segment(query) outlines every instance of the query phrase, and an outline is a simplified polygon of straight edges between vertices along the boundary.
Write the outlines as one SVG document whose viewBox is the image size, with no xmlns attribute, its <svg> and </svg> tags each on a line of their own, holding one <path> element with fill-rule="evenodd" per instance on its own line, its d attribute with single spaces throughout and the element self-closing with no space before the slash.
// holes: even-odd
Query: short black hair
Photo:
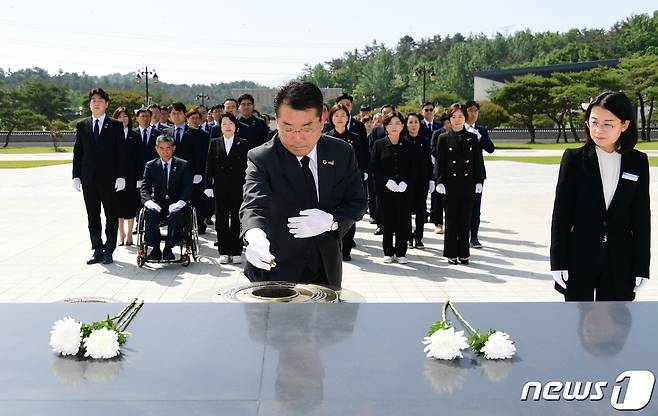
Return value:
<svg viewBox="0 0 658 416">
<path fill-rule="evenodd" d="M 353 96 L 350 95 L 346 93 L 343 93 L 335 99 L 335 102 L 338 103 L 342 100 L 344 99 L 348 99 L 352 104 L 353 100 Z"/>
<path fill-rule="evenodd" d="M 371 111 L 371 106 L 369 105 L 363 105 L 360 107 L 360 111 Z"/>
<path fill-rule="evenodd" d="M 160 111 L 164 111 L 169 112 L 171 109 L 173 105 L 166 106 L 162 105 L 160 106 L 159 107 Z"/>
<path fill-rule="evenodd" d="M 109 95 L 106 91 L 101 88 L 95 88 L 90 91 L 88 97 L 90 102 L 94 95 L 98 95 L 104 100 L 109 103 Z"/>
<path fill-rule="evenodd" d="M 392 109 L 392 111 L 395 111 L 395 106 L 391 104 L 385 104 L 381 106 L 380 111 L 383 111 L 385 107 L 386 108 L 388 107 Z"/>
<path fill-rule="evenodd" d="M 385 117 L 383 121 L 383 125 L 386 126 L 391 122 L 393 118 L 398 118 L 400 122 L 404 125 L 406 125 L 405 117 L 399 112 L 395 111 Z"/>
<path fill-rule="evenodd" d="M 195 114 L 199 115 L 199 117 L 201 117 L 201 113 L 199 112 L 197 108 L 194 108 L 192 109 L 186 113 L 186 117 L 188 118 Z"/>
<path fill-rule="evenodd" d="M 224 110 L 225 107 L 223 103 L 221 104 L 217 104 L 215 107 L 214 105 L 214 110 Z"/>
<path fill-rule="evenodd" d="M 160 110 L 160 106 L 158 104 L 152 103 L 154 104 L 151 104 L 146 108 L 151 109 L 155 109 L 153 108 Z"/>
<path fill-rule="evenodd" d="M 171 104 L 169 111 L 173 110 L 178 111 L 185 113 L 187 113 L 187 109 L 185 105 L 181 102 L 176 102 Z"/>
<path fill-rule="evenodd" d="M 589 105 L 585 113 L 585 128 L 586 142 L 593 145 L 595 144 L 591 136 L 589 128 L 587 124 L 593 107 L 599 106 L 611 112 L 623 122 L 629 120 L 629 125 L 627 129 L 621 133 L 616 143 L 618 153 L 624 154 L 633 149 L 637 143 L 638 139 L 637 122 L 636 111 L 629 98 L 622 92 L 618 92 L 606 91 L 597 96 Z"/>
<path fill-rule="evenodd" d="M 149 117 L 153 116 L 152 115 L 152 111 L 148 108 L 145 108 L 143 107 L 136 110 L 135 111 L 135 117 L 139 117 L 141 113 L 148 113 Z"/>
<path fill-rule="evenodd" d="M 221 129 L 221 123 L 223 119 L 224 118 L 228 118 L 234 124 L 236 128 L 236 133 L 239 129 L 239 123 L 237 119 L 232 113 L 228 112 L 224 113 L 219 116 L 218 125 Z"/>
<path fill-rule="evenodd" d="M 424 107 L 430 106 L 435 107 L 434 103 L 428 101 L 423 104 L 421 108 L 426 108 Z"/>
<path fill-rule="evenodd" d="M 299 81 L 295 80 L 289 82 L 280 89 L 275 98 L 274 103 L 274 109 L 277 116 L 278 112 L 282 104 L 286 104 L 295 110 L 300 110 L 315 109 L 320 117 L 323 111 L 323 95 L 321 90 L 313 83 L 306 81 Z"/>
<path fill-rule="evenodd" d="M 196 107 L 197 111 L 198 110 L 203 107 L 207 111 L 208 108 L 204 105 L 202 104 Z"/>
<path fill-rule="evenodd" d="M 238 105 L 244 100 L 248 100 L 249 101 L 253 104 L 255 103 L 254 98 L 251 94 L 246 93 L 244 94 L 243 94 L 237 99 Z"/>
<path fill-rule="evenodd" d="M 479 111 L 480 107 L 480 106 L 478 102 L 474 100 L 468 100 L 464 105 L 466 109 L 471 108 L 469 107 L 475 106 Z"/>
<path fill-rule="evenodd" d="M 232 98 L 226 98 L 224 101 L 224 103 L 228 101 L 232 101 L 235 102 L 237 108 L 238 105 L 239 107 L 239 102 L 234 98 L 230 97 Z M 222 103 L 222 108 L 224 108 L 224 107 Z"/>
</svg>

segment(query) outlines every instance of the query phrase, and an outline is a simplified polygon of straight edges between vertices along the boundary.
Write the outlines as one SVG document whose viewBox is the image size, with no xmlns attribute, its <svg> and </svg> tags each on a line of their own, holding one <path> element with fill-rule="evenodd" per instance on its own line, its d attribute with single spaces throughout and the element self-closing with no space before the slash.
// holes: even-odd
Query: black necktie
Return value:
<svg viewBox="0 0 658 416">
<path fill-rule="evenodd" d="M 175 143 L 177 147 L 179 145 L 181 140 L 181 136 L 180 134 L 181 128 L 177 128 L 176 130 Z"/>
<path fill-rule="evenodd" d="M 164 162 L 163 169 L 163 181 L 165 185 L 165 189 L 168 189 L 168 162 Z"/>
<path fill-rule="evenodd" d="M 147 129 L 143 129 L 143 145 L 146 147 L 148 143 Z"/>
<path fill-rule="evenodd" d="M 100 138 L 99 119 L 96 119 L 95 121 L 94 128 L 93 132 L 95 141 L 98 143 Z"/>
<path fill-rule="evenodd" d="M 307 156 L 303 156 L 300 161 L 304 177 L 305 195 L 304 202 L 305 200 L 305 209 L 314 208 L 318 206 L 317 192 L 314 178 L 309 166 L 310 158 Z"/>
</svg>

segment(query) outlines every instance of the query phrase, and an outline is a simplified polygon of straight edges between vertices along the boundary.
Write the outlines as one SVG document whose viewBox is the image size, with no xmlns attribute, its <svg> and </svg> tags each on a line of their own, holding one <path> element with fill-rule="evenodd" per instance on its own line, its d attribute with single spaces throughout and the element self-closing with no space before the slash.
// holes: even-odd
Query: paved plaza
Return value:
<svg viewBox="0 0 658 416">
<path fill-rule="evenodd" d="M 82 194 L 75 191 L 71 183 L 71 165 L 58 165 L 40 168 L 0 170 L 0 237 L 0 302 L 52 302 L 73 297 L 102 297 L 124 302 L 137 296 L 148 302 L 177 302 L 210 301 L 213 295 L 236 285 L 247 283 L 240 266 L 218 264 L 218 254 L 213 244 L 215 236 L 214 230 L 201 237 L 201 261 L 186 268 L 178 264 L 137 267 L 135 261 L 136 247 L 116 247 L 113 264 L 87 266 L 85 261 L 91 253 Z M 425 250 L 409 249 L 409 263 L 387 265 L 382 262 L 381 236 L 373 236 L 374 226 L 369 224 L 367 215 L 357 226 L 356 247 L 353 251 L 353 262 L 344 263 L 343 287 L 361 295 L 368 302 L 439 302 L 449 298 L 459 302 L 524 301 L 561 301 L 562 297 L 554 291 L 549 269 L 550 222 L 558 166 L 498 161 L 488 161 L 487 166 L 488 177 L 484 189 L 480 239 L 485 248 L 471 251 L 471 265 L 450 266 L 442 256 L 443 236 L 434 234 L 430 225 L 425 226 Z M 657 265 L 658 242 L 654 231 L 652 238 L 651 280 L 638 294 L 637 300 L 658 300 Z M 651 168 L 651 196 L 654 219 L 658 200 L 658 168 Z"/>
</svg>

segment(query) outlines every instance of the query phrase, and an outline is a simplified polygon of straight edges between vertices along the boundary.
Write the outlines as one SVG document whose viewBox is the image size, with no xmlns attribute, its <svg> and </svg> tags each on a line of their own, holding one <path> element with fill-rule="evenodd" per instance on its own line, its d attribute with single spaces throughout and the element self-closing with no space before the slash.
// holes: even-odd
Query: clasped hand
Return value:
<svg viewBox="0 0 658 416">
<path fill-rule="evenodd" d="M 386 184 L 387 189 L 388 189 L 393 192 L 405 192 L 407 188 L 407 184 L 403 181 L 402 180 L 399 184 L 394 181 L 391 179 L 389 179 Z"/>
<path fill-rule="evenodd" d="M 315 208 L 299 211 L 300 216 L 288 218 L 288 227 L 291 234 L 296 238 L 307 238 L 319 235 L 330 230 L 334 220 L 333 215 L 319 209 Z"/>
</svg>

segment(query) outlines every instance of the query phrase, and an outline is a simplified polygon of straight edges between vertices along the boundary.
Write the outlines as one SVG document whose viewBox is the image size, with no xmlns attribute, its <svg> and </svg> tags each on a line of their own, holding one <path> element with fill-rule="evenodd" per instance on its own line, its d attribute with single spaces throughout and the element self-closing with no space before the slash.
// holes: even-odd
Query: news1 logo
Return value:
<svg viewBox="0 0 658 416">
<path fill-rule="evenodd" d="M 544 384 L 538 381 L 529 381 L 523 387 L 520 400 L 526 402 L 530 396 L 533 401 L 542 399 L 546 401 L 558 401 L 563 399 L 567 401 L 582 401 L 586 400 L 599 401 L 604 399 L 608 383 L 604 381 L 591 382 L 551 381 Z M 655 384 L 655 376 L 651 371 L 641 370 L 631 370 L 623 372 L 617 376 L 610 398 L 610 405 L 617 410 L 641 410 L 650 402 Z M 622 398 L 623 385 L 620 384 L 629 379 Z M 529 395 L 532 390 L 532 396 Z"/>
</svg>

